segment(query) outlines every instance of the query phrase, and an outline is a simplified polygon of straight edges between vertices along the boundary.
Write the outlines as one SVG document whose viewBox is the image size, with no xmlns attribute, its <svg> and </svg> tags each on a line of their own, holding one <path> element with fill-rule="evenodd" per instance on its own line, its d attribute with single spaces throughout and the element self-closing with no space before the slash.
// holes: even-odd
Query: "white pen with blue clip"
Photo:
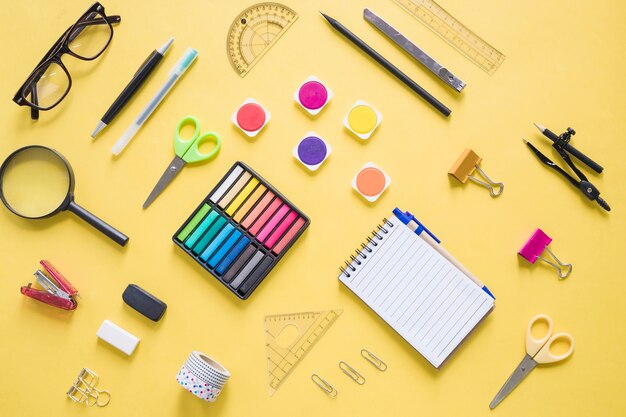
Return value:
<svg viewBox="0 0 626 417">
<path fill-rule="evenodd" d="M 124 133 L 121 138 L 117 141 L 112 150 L 114 155 L 119 155 L 132 139 L 137 132 L 153 112 L 184 73 L 194 61 L 199 53 L 194 48 L 188 48 L 169 74 L 168 79 L 162 87 L 149 102 L 133 123 Z"/>
<path fill-rule="evenodd" d="M 440 241 L 409 212 L 403 212 L 396 208 L 394 210 L 394 214 L 400 221 L 406 225 L 429 245 L 443 256 L 459 270 L 474 282 L 490 296 L 495 299 L 495 297 L 483 283 L 468 270 L 445 249 L 440 245 Z"/>
</svg>

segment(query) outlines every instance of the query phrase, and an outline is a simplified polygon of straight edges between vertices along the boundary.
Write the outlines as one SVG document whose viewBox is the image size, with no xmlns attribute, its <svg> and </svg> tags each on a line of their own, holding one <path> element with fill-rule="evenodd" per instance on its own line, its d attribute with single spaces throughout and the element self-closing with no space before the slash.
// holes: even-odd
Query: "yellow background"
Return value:
<svg viewBox="0 0 626 417">
<path fill-rule="evenodd" d="M 10 416 L 74 416 L 86 412 L 64 396 L 81 367 L 89 367 L 101 375 L 100 387 L 113 393 L 109 407 L 91 412 L 102 416 L 281 415 L 391 416 L 522 415 L 618 416 L 626 413 L 623 392 L 626 344 L 623 262 L 626 200 L 624 54 L 626 10 L 625 2 L 442 0 L 442 5 L 506 55 L 506 60 L 493 77 L 486 74 L 390 1 L 285 1 L 299 13 L 299 20 L 243 80 L 231 68 L 225 53 L 226 34 L 233 18 L 251 2 L 209 0 L 165 2 L 105 0 L 106 13 L 123 16 L 108 51 L 92 64 L 65 57 L 75 85 L 64 103 L 35 122 L 9 99 L 54 40 L 89 6 L 89 1 L 4 1 L 1 17 L 0 152 L 2 157 L 27 144 L 46 144 L 62 152 L 74 165 L 77 201 L 132 237 L 123 249 L 69 213 L 41 221 L 26 221 L 0 209 L 0 335 L 0 414 Z M 396 206 L 413 212 L 438 235 L 453 254 L 488 285 L 497 298 L 495 310 L 441 370 L 435 369 L 337 281 L 338 267 L 380 219 Z M 171 242 L 171 236 L 236 159 L 248 163 L 311 217 L 313 224 L 248 301 L 242 302 Z M 343 314 L 272 398 L 267 393 L 263 319 L 267 314 L 343 308 Z M 554 159 L 559 159 L 532 124 L 538 121 L 559 133 L 571 125 L 578 131 L 572 142 L 607 168 L 601 176 L 583 169 L 615 210 L 607 214 L 538 162 L 520 140 L 526 137 Z M 577 343 L 573 357 L 560 365 L 538 368 L 492 413 L 487 405 L 523 356 L 526 321 L 539 312 L 553 316 L 557 330 L 570 331 Z M 188 166 L 147 211 L 141 205 L 173 155 L 173 130 L 180 117 L 196 114 L 205 129 L 219 131 L 224 141 L 220 156 L 205 166 Z M 233 375 L 218 402 L 208 405 L 177 386 L 174 376 L 192 349 L 199 349 L 223 363 Z M 362 19 L 362 8 L 371 7 L 468 83 L 460 96 L 427 73 Z M 19 295 L 19 287 L 30 281 L 40 259 L 49 259 L 79 288 L 82 297 L 75 312 L 64 312 Z M 330 28 L 316 11 L 322 10 L 343 23 L 454 110 L 447 120 Z M 111 147 L 166 78 L 167 72 L 189 45 L 198 49 L 200 56 L 119 159 L 112 159 Z M 172 36 L 177 40 L 154 76 L 118 118 L 93 142 L 91 130 L 149 52 Z M 554 238 L 551 247 L 562 260 L 574 263 L 573 275 L 561 283 L 546 265 L 530 266 L 515 254 L 537 226 Z M 459 185 L 445 173 L 466 146 L 481 154 L 486 173 L 507 186 L 498 200 L 474 184 Z M 372 103 L 385 117 L 370 142 L 361 143 L 344 130 L 341 119 L 358 98 Z M 247 97 L 255 97 L 273 113 L 271 122 L 256 140 L 248 140 L 231 125 L 230 114 Z M 292 158 L 291 149 L 309 129 L 322 134 L 335 151 L 316 175 L 308 173 Z M 377 203 L 369 205 L 351 190 L 350 180 L 367 160 L 382 166 L 392 178 L 391 186 Z M 310 119 L 291 99 L 295 88 L 309 75 L 319 76 L 336 94 L 317 119 Z M 128 283 L 137 283 L 169 304 L 165 317 L 156 325 L 124 305 L 120 296 Z M 103 319 L 109 319 L 141 338 L 137 351 L 129 358 L 97 339 L 95 334 Z M 338 399 L 331 400 L 308 379 L 316 371 L 339 389 Z M 367 384 L 358 387 L 337 369 L 343 359 L 365 374 Z M 365 346 L 389 363 L 388 372 L 380 373 L 358 356 Z"/>
</svg>

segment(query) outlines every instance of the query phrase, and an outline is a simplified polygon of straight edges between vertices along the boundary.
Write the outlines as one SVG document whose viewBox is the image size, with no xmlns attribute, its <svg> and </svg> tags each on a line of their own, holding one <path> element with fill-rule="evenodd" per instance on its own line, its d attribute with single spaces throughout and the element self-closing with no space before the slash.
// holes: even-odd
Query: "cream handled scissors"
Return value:
<svg viewBox="0 0 626 417">
<path fill-rule="evenodd" d="M 544 314 L 540 314 L 531 319 L 528 325 L 526 335 L 526 351 L 527 353 L 521 362 L 505 383 L 489 405 L 490 409 L 494 409 L 538 364 L 547 364 L 561 361 L 569 357 L 573 352 L 575 343 L 573 337 L 568 333 L 559 333 L 553 334 L 553 322 L 551 318 Z M 536 324 L 543 321 L 548 324 L 548 328 L 546 334 L 538 340 L 532 334 L 532 327 Z M 556 355 L 551 352 L 552 345 L 558 341 L 566 341 L 569 345 L 568 351 L 560 355 Z"/>
<path fill-rule="evenodd" d="M 143 209 L 147 208 L 174 178 L 187 163 L 195 163 L 211 159 L 217 155 L 221 147 L 221 140 L 218 134 L 214 132 L 200 133 L 201 128 L 200 123 L 196 117 L 190 116 L 186 116 L 177 124 L 174 141 L 174 149 L 176 155 L 163 174 L 143 205 Z M 194 135 L 189 139 L 185 139 L 181 137 L 181 131 L 185 125 L 192 125 L 194 128 Z M 210 153 L 203 153 L 198 149 L 202 144 L 213 141 L 215 145 Z"/>
</svg>

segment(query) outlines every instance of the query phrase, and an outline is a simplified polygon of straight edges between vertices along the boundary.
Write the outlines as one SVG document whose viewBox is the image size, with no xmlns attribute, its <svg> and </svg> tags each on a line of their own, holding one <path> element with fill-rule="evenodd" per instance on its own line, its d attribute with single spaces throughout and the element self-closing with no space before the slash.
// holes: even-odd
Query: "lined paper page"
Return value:
<svg viewBox="0 0 626 417">
<path fill-rule="evenodd" d="M 493 306 L 494 300 L 469 278 L 400 221 L 393 215 L 389 220 L 394 226 L 386 226 L 387 234 L 380 232 L 381 240 L 375 239 L 379 246 L 367 245 L 372 251 L 366 259 L 360 259 L 362 265 L 352 264 L 356 271 L 348 269 L 349 277 L 341 273 L 340 280 L 367 304 L 430 362 L 437 368 L 443 362 Z"/>
</svg>

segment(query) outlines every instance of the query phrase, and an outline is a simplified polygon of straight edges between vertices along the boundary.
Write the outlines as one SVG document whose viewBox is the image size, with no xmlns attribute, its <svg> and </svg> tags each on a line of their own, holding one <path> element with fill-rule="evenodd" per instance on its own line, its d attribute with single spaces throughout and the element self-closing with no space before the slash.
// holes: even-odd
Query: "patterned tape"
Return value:
<svg viewBox="0 0 626 417">
<path fill-rule="evenodd" d="M 216 361 L 208 356 L 198 351 L 193 351 L 189 358 L 196 362 L 204 368 L 210 371 L 214 372 L 227 379 L 231 376 L 230 372 L 224 367 Z"/>
<path fill-rule="evenodd" d="M 211 374 L 206 373 L 189 361 L 184 364 L 185 367 L 197 377 L 205 382 L 218 387 L 221 388 L 225 385 L 226 381 L 218 378 Z"/>
<path fill-rule="evenodd" d="M 182 366 L 176 377 L 177 382 L 184 388 L 193 394 L 205 401 L 214 402 L 220 393 L 220 389 L 201 381 L 184 366 Z"/>
<path fill-rule="evenodd" d="M 213 402 L 221 392 L 230 376 L 230 372 L 220 364 L 206 355 L 197 351 L 193 351 L 178 373 L 176 379 L 179 384 L 189 391 L 203 400 Z"/>
<path fill-rule="evenodd" d="M 191 365 L 190 366 L 194 367 L 204 374 L 210 375 L 214 378 L 219 380 L 225 382 L 227 381 L 229 377 L 207 365 L 206 362 L 202 362 L 193 356 L 190 356 L 185 364 Z"/>
</svg>

